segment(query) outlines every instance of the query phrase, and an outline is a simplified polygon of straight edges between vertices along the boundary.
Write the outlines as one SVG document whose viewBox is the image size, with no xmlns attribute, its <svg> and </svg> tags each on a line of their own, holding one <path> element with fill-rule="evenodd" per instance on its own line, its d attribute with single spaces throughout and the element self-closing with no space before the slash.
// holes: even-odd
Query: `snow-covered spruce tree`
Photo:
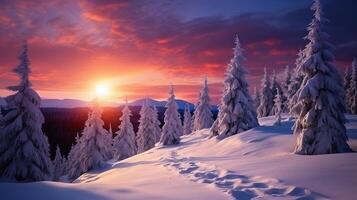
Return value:
<svg viewBox="0 0 357 200">
<path fill-rule="evenodd" d="M 128 106 L 128 105 L 127 101 L 122 111 L 122 115 L 120 119 L 121 123 L 119 127 L 119 130 L 115 133 L 116 135 L 114 139 L 114 145 L 113 143 L 114 151 L 114 158 L 118 160 L 122 160 L 132 156 L 136 154 L 138 150 L 136 144 L 136 136 L 134 131 L 133 126 L 130 120 L 131 112 Z"/>
<path fill-rule="evenodd" d="M 154 129 L 153 133 L 154 132 L 156 136 L 155 139 L 156 137 L 155 143 L 160 141 L 161 136 L 161 132 L 162 132 L 160 127 L 161 123 L 158 118 L 158 111 L 154 105 L 153 107 L 151 107 L 153 116 L 152 119 L 154 123 L 152 124 L 154 124 L 153 129 Z"/>
<path fill-rule="evenodd" d="M 66 169 L 65 174 L 69 174 L 72 168 L 72 164 L 76 161 L 74 160 L 77 159 L 79 155 L 79 150 L 78 150 L 81 145 L 80 144 L 80 137 L 78 132 L 75 138 L 75 144 L 73 144 L 72 143 L 71 148 L 68 154 L 66 162 Z"/>
<path fill-rule="evenodd" d="M 322 15 L 321 5 L 319 0 L 315 0 L 312 6 L 314 13 L 312 21 L 308 28 L 309 32 L 306 37 L 309 41 L 304 50 L 306 58 L 298 70 L 304 75 L 304 79 L 298 93 L 299 94 L 297 104 L 293 109 L 294 113 L 297 110 L 298 117 L 294 125 L 294 133 L 297 137 L 295 149 L 295 153 L 300 154 L 321 154 L 347 152 L 351 150 L 347 143 L 348 138 L 346 134 L 343 96 L 344 98 L 344 92 L 341 79 L 334 63 L 334 57 L 332 53 L 332 45 L 326 39 L 328 35 L 322 30 L 323 24 L 325 20 Z"/>
<path fill-rule="evenodd" d="M 79 140 L 74 149 L 74 150 L 78 151 L 73 154 L 74 157 L 70 160 L 71 164 L 71 168 L 69 172 L 69 179 L 73 180 L 78 177 L 82 174 L 92 169 L 99 167 L 104 164 L 105 161 L 110 159 L 112 155 L 112 146 L 107 144 L 108 132 L 103 126 L 104 124 L 103 120 L 101 119 L 102 111 L 97 100 L 94 100 L 92 111 L 88 119 L 85 124 L 85 127 Z"/>
<path fill-rule="evenodd" d="M 262 85 L 261 94 L 260 104 L 257 109 L 258 117 L 264 117 L 269 116 L 273 107 L 273 94 L 270 86 L 270 82 L 268 77 L 266 68 L 264 68 L 264 75 L 263 77 L 261 87 Z"/>
<path fill-rule="evenodd" d="M 303 75 L 301 71 L 299 71 L 299 69 L 305 58 L 304 53 L 301 49 L 298 54 L 298 57 L 295 62 L 295 67 L 294 72 L 292 75 L 292 81 L 290 85 L 289 84 L 288 95 L 288 109 L 291 115 L 296 115 L 292 112 L 291 112 L 293 107 L 296 105 L 298 97 L 298 93 L 297 92 L 299 89 L 302 83 L 303 79 Z"/>
<path fill-rule="evenodd" d="M 56 181 L 58 181 L 62 175 L 63 176 L 65 173 L 66 168 L 65 165 L 65 158 L 63 158 L 61 153 L 60 150 L 59 146 L 57 146 L 56 151 L 55 157 L 53 161 L 54 170 L 53 173 L 53 179 Z"/>
<path fill-rule="evenodd" d="M 137 149 L 138 147 L 137 153 L 141 153 L 150 149 L 154 147 L 156 142 L 157 142 L 157 133 L 154 131 L 157 131 L 155 121 L 153 118 L 154 114 L 153 115 L 154 110 L 149 107 L 147 99 L 141 108 L 140 113 L 139 126 L 137 134 Z"/>
<path fill-rule="evenodd" d="M 0 150 L 0 177 L 3 179 L 13 181 L 22 181 L 26 182 L 31 181 L 38 181 L 49 180 L 52 176 L 53 167 L 50 157 L 48 140 L 42 131 L 42 125 L 44 122 L 44 118 L 40 110 L 41 97 L 31 88 L 31 84 L 29 80 L 30 68 L 30 62 L 28 56 L 28 48 L 25 41 L 20 57 L 19 55 L 20 64 L 12 70 L 21 78 L 19 85 L 7 87 L 16 93 L 6 98 L 8 111 L 2 119 L 2 127 L 0 131 L 0 141 L 6 141 L 1 143 Z"/>
<path fill-rule="evenodd" d="M 180 117 L 181 117 L 178 111 L 178 107 L 176 102 L 173 87 L 171 84 L 169 91 L 169 96 L 168 101 L 166 105 L 166 110 L 164 114 L 164 124 L 162 128 L 161 138 L 160 139 L 159 143 L 162 145 L 167 145 L 178 144 L 180 141 L 180 136 L 183 135 L 183 130 L 182 123 Z"/>
<path fill-rule="evenodd" d="M 212 127 L 213 121 L 213 115 L 211 111 L 211 109 L 209 93 L 207 81 L 207 77 L 205 77 L 204 83 L 203 87 L 200 92 L 199 99 L 195 107 L 194 116 L 194 120 L 193 124 L 194 130 L 199 130 Z"/>
<path fill-rule="evenodd" d="M 234 49 L 234 56 L 231 60 L 229 64 L 225 75 L 224 86 L 224 90 L 222 98 L 220 103 L 218 116 L 215 122 L 210 131 L 211 136 L 217 136 L 218 139 L 222 139 L 224 138 L 255 127 L 259 125 L 258 122 L 256 112 L 253 101 L 248 91 L 248 84 L 245 78 L 246 73 L 247 73 L 242 63 L 245 59 L 243 55 L 241 45 L 238 36 L 236 36 L 235 41 L 236 46 Z"/>
<path fill-rule="evenodd" d="M 184 116 L 183 129 L 183 134 L 186 135 L 190 134 L 192 131 L 192 118 L 190 110 L 188 104 L 186 104 L 184 112 Z"/>
<path fill-rule="evenodd" d="M 276 95 L 277 95 L 277 91 L 281 92 L 280 93 L 279 95 L 280 95 L 282 103 L 283 106 L 286 99 L 284 98 L 283 91 L 278 81 L 277 80 L 276 71 L 274 70 L 273 72 L 271 84 L 271 89 L 273 96 L 273 102 Z M 275 109 L 272 109 L 270 115 L 275 115 Z"/>
<path fill-rule="evenodd" d="M 283 88 L 285 91 L 283 92 L 287 93 L 289 88 L 290 83 L 291 85 L 292 80 L 292 76 L 291 74 L 289 65 L 287 65 L 284 70 L 284 77 L 283 84 Z"/>
<path fill-rule="evenodd" d="M 279 88 L 277 88 L 277 90 L 276 95 L 274 99 L 275 119 L 274 125 L 280 126 L 281 124 L 281 115 L 283 107 L 282 102 L 281 91 L 280 93 Z"/>
<path fill-rule="evenodd" d="M 256 109 L 257 109 L 260 104 L 261 94 L 260 96 L 259 89 L 258 91 L 256 87 L 254 87 L 254 105 Z"/>
<path fill-rule="evenodd" d="M 288 101 L 289 95 L 289 88 L 292 82 L 292 76 L 290 71 L 290 67 L 287 65 L 284 71 L 284 78 L 282 86 L 283 87 L 283 91 L 280 93 L 283 94 L 283 112 L 289 112 L 289 105 Z"/>
<path fill-rule="evenodd" d="M 351 76 L 350 85 L 346 93 L 347 97 L 346 100 L 347 98 L 348 105 L 347 103 L 348 109 L 352 114 L 357 114 L 357 62 L 355 58 L 352 65 Z"/>
</svg>

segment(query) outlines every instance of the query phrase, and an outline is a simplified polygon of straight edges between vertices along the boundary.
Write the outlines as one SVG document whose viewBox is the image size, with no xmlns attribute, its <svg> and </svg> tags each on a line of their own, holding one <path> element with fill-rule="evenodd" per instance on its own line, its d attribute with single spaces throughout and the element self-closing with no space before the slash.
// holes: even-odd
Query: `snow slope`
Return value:
<svg viewBox="0 0 357 200">
<path fill-rule="evenodd" d="M 261 126 L 223 140 L 207 139 L 208 131 L 203 130 L 187 136 L 183 136 L 181 145 L 166 147 L 158 147 L 120 162 L 109 163 L 101 169 L 83 175 L 73 183 L 42 182 L 21 184 L 17 183 L 0 183 L 1 199 L 7 200 L 18 199 L 80 199 L 86 200 L 99 199 L 107 200 L 118 199 L 122 200 L 151 199 L 191 199 L 200 200 L 215 199 L 302 199 L 306 200 L 315 199 L 332 199 L 351 200 L 357 197 L 357 153 L 305 156 L 292 154 L 294 139 L 290 129 L 293 122 L 288 120 L 283 116 L 282 126 L 278 127 L 272 126 L 274 120 L 272 116 L 260 119 Z M 357 116 L 348 116 L 350 121 L 347 126 L 350 139 L 349 143 L 353 149 L 357 150 Z"/>
</svg>

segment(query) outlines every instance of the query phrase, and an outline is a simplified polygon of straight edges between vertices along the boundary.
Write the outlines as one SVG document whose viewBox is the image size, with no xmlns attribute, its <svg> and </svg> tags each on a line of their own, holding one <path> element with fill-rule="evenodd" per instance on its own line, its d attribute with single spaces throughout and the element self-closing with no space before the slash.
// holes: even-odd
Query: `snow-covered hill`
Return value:
<svg viewBox="0 0 357 200">
<path fill-rule="evenodd" d="M 161 200 L 166 199 L 179 200 L 190 199 L 201 200 L 240 199 L 302 199 L 306 200 L 315 199 L 332 199 L 351 200 L 357 197 L 357 153 L 305 156 L 292 154 L 294 143 L 294 138 L 290 129 L 293 122 L 284 118 L 281 127 L 272 126 L 273 119 L 269 117 L 260 119 L 261 126 L 223 140 L 207 139 L 208 130 L 199 131 L 187 136 L 183 136 L 181 145 L 166 147 L 158 147 L 125 160 L 111 163 L 99 170 L 92 171 L 83 175 L 73 183 L 65 183 L 45 182 L 21 184 L 17 183 L 0 183 L 1 199 L 11 200 L 16 199 L 61 199 L 92 200 L 97 199 L 104 200 L 121 199 L 119 200 L 150 199 Z M 347 126 L 350 139 L 349 143 L 353 149 L 357 150 L 357 116 L 347 116 L 350 120 Z"/>
<path fill-rule="evenodd" d="M 184 109 L 186 105 L 187 103 L 192 111 L 194 108 L 194 104 L 191 103 L 184 100 L 177 99 L 175 100 L 177 104 L 179 109 Z M 166 106 L 167 101 L 160 101 L 153 99 L 149 98 L 148 101 L 149 106 L 164 107 Z M 139 99 L 129 103 L 129 105 L 136 106 L 142 106 L 146 100 L 147 99 Z"/>
</svg>

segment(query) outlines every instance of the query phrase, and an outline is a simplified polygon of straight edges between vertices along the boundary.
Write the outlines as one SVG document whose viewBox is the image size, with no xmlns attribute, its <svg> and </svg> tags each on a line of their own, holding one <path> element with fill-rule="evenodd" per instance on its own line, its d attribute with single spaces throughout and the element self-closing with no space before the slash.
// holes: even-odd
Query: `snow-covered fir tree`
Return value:
<svg viewBox="0 0 357 200">
<path fill-rule="evenodd" d="M 211 109 L 209 93 L 207 81 L 207 77 L 205 77 L 204 83 L 203 87 L 200 92 L 199 99 L 195 107 L 194 116 L 193 129 L 195 130 L 199 130 L 212 127 L 213 121 L 213 115 L 211 111 Z"/>
<path fill-rule="evenodd" d="M 238 36 L 236 36 L 235 41 L 234 56 L 231 60 L 229 64 L 225 75 L 223 96 L 222 96 L 219 108 L 219 112 L 216 120 L 210 131 L 210 136 L 217 136 L 218 139 L 222 139 L 224 138 L 255 127 L 259 125 L 258 122 L 256 112 L 253 101 L 248 91 L 248 84 L 245 78 L 247 72 L 242 64 L 245 59 L 243 55 L 241 45 Z"/>
<path fill-rule="evenodd" d="M 59 146 L 57 146 L 56 151 L 55 157 L 53 161 L 54 170 L 53 173 L 53 179 L 57 181 L 61 179 L 59 178 L 64 175 L 66 171 L 64 170 L 66 170 L 65 163 L 66 165 L 65 159 L 66 158 L 62 157 Z"/>
<path fill-rule="evenodd" d="M 281 91 L 280 93 L 279 88 L 277 88 L 277 90 L 276 95 L 274 99 L 275 119 L 274 125 L 280 126 L 281 124 L 281 115 L 283 107 L 282 102 Z"/>
<path fill-rule="evenodd" d="M 308 28 L 309 32 L 306 37 L 309 41 L 304 50 L 305 57 L 304 61 L 298 70 L 304 75 L 304 79 L 298 93 L 299 94 L 297 104 L 293 109 L 294 112 L 298 111 L 298 117 L 294 125 L 294 133 L 297 137 L 295 149 L 295 153 L 300 154 L 319 154 L 349 152 L 350 148 L 347 143 L 348 138 L 346 134 L 344 110 L 344 92 L 341 79 L 334 63 L 334 57 L 332 53 L 332 45 L 326 39 L 328 35 L 322 30 L 323 24 L 326 21 L 322 14 L 321 4 L 319 0 L 315 0 L 312 6 L 314 13 L 312 21 Z"/>
<path fill-rule="evenodd" d="M 287 65 L 284 71 L 284 78 L 282 86 L 283 87 L 283 91 L 280 93 L 283 94 L 283 112 L 289 112 L 289 105 L 288 101 L 289 95 L 289 88 L 292 82 L 292 77 L 290 69 L 291 68 Z"/>
<path fill-rule="evenodd" d="M 13 181 L 38 181 L 49 180 L 52 176 L 53 168 L 49 152 L 49 145 L 47 137 L 42 131 L 42 125 L 44 122 L 44 118 L 40 110 L 41 97 L 31 88 L 31 84 L 29 80 L 30 68 L 30 63 L 28 55 L 28 50 L 27 43 L 25 42 L 21 53 L 18 58 L 20 62 L 20 64 L 12 70 L 21 78 L 19 85 L 7 87 L 8 89 L 16 93 L 6 98 L 8 111 L 1 121 L 0 138 L 0 177 L 3 179 Z"/>
<path fill-rule="evenodd" d="M 281 98 L 282 104 L 284 103 L 285 99 L 282 92 L 283 92 L 281 87 L 277 79 L 276 71 L 274 69 L 273 72 L 271 80 L 271 89 L 273 96 L 273 102 L 275 97 L 276 96 L 278 91 L 281 93 L 279 94 Z M 270 115 L 275 115 L 275 109 L 272 109 Z"/>
<path fill-rule="evenodd" d="M 159 143 L 162 145 L 167 145 L 178 144 L 180 141 L 180 136 L 183 135 L 183 129 L 181 119 L 180 120 L 181 117 L 178 111 L 178 107 L 176 102 L 173 87 L 171 84 L 169 91 L 169 96 L 168 101 L 166 105 L 166 110 L 164 114 L 164 124 L 162 128 L 161 138 L 160 139 Z"/>
<path fill-rule="evenodd" d="M 71 145 L 71 148 L 68 154 L 66 162 L 66 169 L 65 174 L 69 174 L 73 166 L 72 165 L 75 161 L 75 159 L 77 159 L 79 155 L 79 150 L 78 150 L 81 145 L 80 142 L 80 138 L 79 133 L 77 133 L 75 139 L 75 143 Z"/>
<path fill-rule="evenodd" d="M 71 168 L 69 172 L 69 179 L 73 180 L 78 177 L 82 174 L 92 169 L 99 167 L 104 164 L 105 161 L 111 159 L 113 150 L 107 139 L 109 134 L 107 130 L 103 128 L 104 123 L 101 118 L 102 114 L 102 110 L 97 100 L 95 100 L 93 104 L 92 112 L 90 114 L 88 119 L 85 124 L 85 127 L 79 140 L 75 147 L 76 152 L 73 152 L 73 158 L 68 161 L 73 163 L 71 163 Z"/>
<path fill-rule="evenodd" d="M 258 91 L 256 87 L 254 87 L 254 105 L 256 108 L 257 109 L 260 104 L 261 95 L 260 94 L 259 89 Z"/>
<path fill-rule="evenodd" d="M 157 142 L 157 135 L 156 131 L 157 131 L 155 119 L 152 119 L 155 117 L 154 113 L 155 111 L 149 107 L 147 99 L 141 108 L 140 113 L 139 126 L 137 134 L 137 149 L 138 147 L 137 153 L 141 153 L 150 149 L 154 147 L 156 142 Z"/>
<path fill-rule="evenodd" d="M 153 125 L 154 130 L 153 132 L 155 133 L 156 137 L 156 142 L 159 142 L 161 137 L 161 132 L 162 132 L 160 127 L 161 123 L 158 118 L 158 111 L 156 107 L 154 106 L 150 109 L 152 109 L 153 116 L 152 118 L 154 122 L 154 127 Z"/>
<path fill-rule="evenodd" d="M 292 77 L 289 65 L 287 65 L 284 70 L 284 77 L 283 84 L 283 88 L 285 91 L 286 94 L 289 88 L 289 84 L 290 85 L 292 81 Z"/>
<path fill-rule="evenodd" d="M 304 55 L 304 51 L 300 50 L 298 54 L 298 57 L 295 62 L 295 67 L 294 72 L 292 75 L 292 81 L 290 85 L 289 86 L 287 100 L 288 98 L 288 111 L 289 111 L 291 115 L 296 115 L 292 112 L 291 112 L 293 107 L 296 105 L 298 97 L 298 93 L 297 92 L 299 89 L 302 83 L 303 79 L 303 75 L 300 71 L 299 69 L 301 65 L 304 61 L 305 57 Z"/>
<path fill-rule="evenodd" d="M 270 115 L 272 109 L 274 104 L 273 101 L 273 94 L 271 89 L 270 82 L 268 77 L 266 68 L 264 68 L 264 75 L 263 77 L 261 87 L 262 85 L 261 91 L 261 95 L 260 104 L 257 109 L 258 117 L 265 117 Z"/>
<path fill-rule="evenodd" d="M 120 160 L 125 159 L 134 155 L 137 154 L 136 136 L 134 131 L 133 126 L 130 120 L 131 115 L 132 115 L 127 102 L 126 103 L 122 111 L 122 115 L 120 119 L 121 123 L 119 127 L 119 130 L 115 133 L 116 135 L 114 139 L 114 145 L 113 143 L 114 151 L 114 158 L 118 160 Z"/>
<path fill-rule="evenodd" d="M 189 107 L 189 106 L 190 105 L 186 104 L 184 112 L 184 116 L 183 129 L 183 134 L 186 135 L 190 134 L 192 131 L 192 118 L 191 113 Z"/>
<path fill-rule="evenodd" d="M 352 65 L 351 76 L 348 90 L 346 92 L 346 97 L 347 107 L 349 111 L 353 114 L 357 114 L 357 63 L 356 59 L 354 59 Z"/>
</svg>

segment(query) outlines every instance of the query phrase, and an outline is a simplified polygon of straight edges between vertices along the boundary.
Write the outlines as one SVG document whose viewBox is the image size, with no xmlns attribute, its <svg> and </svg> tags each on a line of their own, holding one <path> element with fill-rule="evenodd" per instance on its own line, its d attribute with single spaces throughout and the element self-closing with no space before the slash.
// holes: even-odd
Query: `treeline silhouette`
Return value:
<svg viewBox="0 0 357 200">
<path fill-rule="evenodd" d="M 47 136 L 49 141 L 52 158 L 54 157 L 57 144 L 60 148 L 62 154 L 67 156 L 70 150 L 71 145 L 75 143 L 75 138 L 78 132 L 80 136 L 82 131 L 85 126 L 85 122 L 88 118 L 88 114 L 91 108 L 79 107 L 81 108 L 40 108 L 45 118 L 45 122 L 42 127 L 44 132 Z M 120 123 L 119 119 L 122 114 L 122 107 L 104 107 L 103 110 L 102 120 L 104 121 L 104 126 L 108 131 L 111 124 L 113 134 L 118 131 L 118 127 Z M 134 131 L 137 132 L 139 123 L 140 113 L 141 106 L 129 106 L 132 113 L 131 120 L 134 127 Z M 163 124 L 164 114 L 166 108 L 162 107 L 157 107 L 158 113 L 158 117 L 161 123 L 161 128 Z M 179 109 L 182 119 L 183 119 L 184 110 Z M 218 112 L 216 110 L 212 110 L 215 119 Z"/>
</svg>

